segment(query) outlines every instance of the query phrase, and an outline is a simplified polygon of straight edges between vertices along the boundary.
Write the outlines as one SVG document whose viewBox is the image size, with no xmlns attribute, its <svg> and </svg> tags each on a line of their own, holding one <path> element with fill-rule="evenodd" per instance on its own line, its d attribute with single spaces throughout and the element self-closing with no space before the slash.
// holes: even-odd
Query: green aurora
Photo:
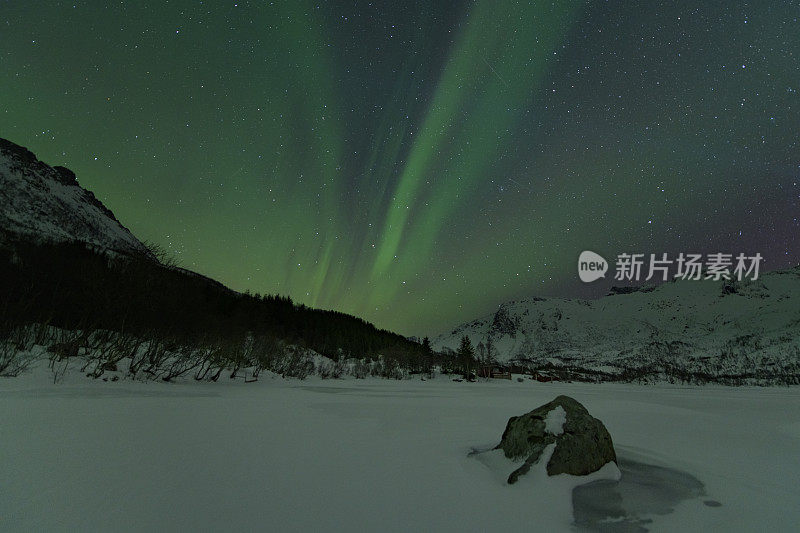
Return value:
<svg viewBox="0 0 800 533">
<path fill-rule="evenodd" d="M 610 257 L 623 252 L 731 251 L 763 253 L 768 269 L 797 264 L 800 207 L 800 103 L 800 12 L 789 3 L 689 2 L 561 2 L 494 0 L 447 2 L 293 2 L 2 2 L 0 15 L 0 135 L 29 148 L 47 163 L 68 166 L 139 238 L 165 246 L 181 264 L 243 291 L 286 294 L 307 305 L 344 311 L 405 334 L 428 335 L 492 310 L 501 301 L 534 295 L 597 296 L 609 287 L 583 287 L 574 272 L 579 251 L 589 248 Z"/>
</svg>

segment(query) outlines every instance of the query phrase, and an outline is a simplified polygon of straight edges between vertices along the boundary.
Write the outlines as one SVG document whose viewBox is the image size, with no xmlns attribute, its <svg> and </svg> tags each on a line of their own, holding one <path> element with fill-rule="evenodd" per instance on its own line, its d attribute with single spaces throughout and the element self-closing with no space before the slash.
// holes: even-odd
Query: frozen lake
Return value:
<svg viewBox="0 0 800 533">
<path fill-rule="evenodd" d="M 0 487 L 0 531 L 104 530 L 445 531 L 599 530 L 606 531 L 793 531 L 800 520 L 800 389 L 565 384 L 525 382 L 455 383 L 445 378 L 429 381 L 344 380 L 340 381 L 263 379 L 257 383 L 106 383 L 77 378 L 52 386 L 46 373 L 36 373 L 0 381 L 0 459 L 4 472 Z M 599 482 L 573 490 L 573 480 L 532 475 L 511 487 L 503 482 L 512 469 L 467 457 L 471 449 L 497 445 L 508 418 L 536 408 L 559 394 L 571 395 L 605 423 L 613 437 L 623 475 L 620 484 Z"/>
</svg>

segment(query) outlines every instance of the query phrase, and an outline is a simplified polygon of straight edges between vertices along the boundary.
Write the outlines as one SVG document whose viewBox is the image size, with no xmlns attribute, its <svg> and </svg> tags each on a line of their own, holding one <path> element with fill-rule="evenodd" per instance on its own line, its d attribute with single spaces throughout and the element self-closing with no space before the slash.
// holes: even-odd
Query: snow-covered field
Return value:
<svg viewBox="0 0 800 533">
<path fill-rule="evenodd" d="M 392 381 L 381 380 L 301 381 L 267 377 L 256 383 L 182 383 L 100 382 L 74 376 L 55 386 L 48 372 L 34 371 L 17 378 L 0 380 L 0 531 L 240 530 L 288 531 L 570 531 L 576 519 L 612 531 L 764 531 L 795 531 L 800 518 L 800 389 L 651 386 L 520 382 L 454 383 L 448 379 Z M 573 512 L 573 479 L 533 472 L 511 487 L 504 482 L 514 466 L 495 454 L 468 455 L 473 448 L 482 449 L 498 443 L 508 417 L 523 414 L 561 394 L 573 395 L 608 426 L 620 460 L 623 481 L 576 492 Z M 611 508 L 624 509 L 628 517 L 605 518 Z"/>
</svg>

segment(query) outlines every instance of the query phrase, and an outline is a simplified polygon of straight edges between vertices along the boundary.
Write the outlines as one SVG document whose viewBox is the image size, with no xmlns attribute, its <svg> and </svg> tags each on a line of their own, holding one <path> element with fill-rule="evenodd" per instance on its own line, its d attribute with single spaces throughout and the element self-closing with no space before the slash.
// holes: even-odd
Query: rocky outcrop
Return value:
<svg viewBox="0 0 800 533">
<path fill-rule="evenodd" d="M 29 150 L 5 139 L 0 139 L 0 244 L 18 241 L 31 241 L 39 243 L 80 242 L 93 247 L 121 253 L 151 256 L 147 248 L 120 223 L 111 211 L 90 192 L 80 186 L 74 173 L 65 167 L 59 166 L 52 167 L 41 161 Z"/>
<path fill-rule="evenodd" d="M 553 444 L 552 453 L 546 458 L 547 462 L 546 468 L 548 475 L 569 474 L 579 476 L 589 474 L 598 470 L 609 462 L 616 462 L 616 455 L 610 434 L 601 421 L 591 416 L 586 408 L 573 398 L 562 395 L 550 402 L 520 416 L 510 418 L 497 449 L 501 449 L 507 458 L 514 460 L 524 459 L 524 464 L 509 475 L 508 483 L 513 484 L 543 458 L 543 454 Z"/>
<path fill-rule="evenodd" d="M 488 334 L 497 336 L 508 335 L 512 337 L 516 335 L 518 324 L 509 314 L 508 310 L 503 306 L 501 306 L 494 315 L 493 321 Z"/>
</svg>

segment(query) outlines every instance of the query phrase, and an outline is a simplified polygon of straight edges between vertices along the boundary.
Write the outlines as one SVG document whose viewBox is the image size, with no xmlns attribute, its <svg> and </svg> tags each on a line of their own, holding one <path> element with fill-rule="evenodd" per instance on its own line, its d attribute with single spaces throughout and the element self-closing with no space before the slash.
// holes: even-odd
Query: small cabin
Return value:
<svg viewBox="0 0 800 533">
<path fill-rule="evenodd" d="M 478 377 L 488 378 L 505 379 L 512 380 L 510 368 L 504 366 L 494 364 L 496 365 L 479 365 L 477 373 Z"/>
</svg>

